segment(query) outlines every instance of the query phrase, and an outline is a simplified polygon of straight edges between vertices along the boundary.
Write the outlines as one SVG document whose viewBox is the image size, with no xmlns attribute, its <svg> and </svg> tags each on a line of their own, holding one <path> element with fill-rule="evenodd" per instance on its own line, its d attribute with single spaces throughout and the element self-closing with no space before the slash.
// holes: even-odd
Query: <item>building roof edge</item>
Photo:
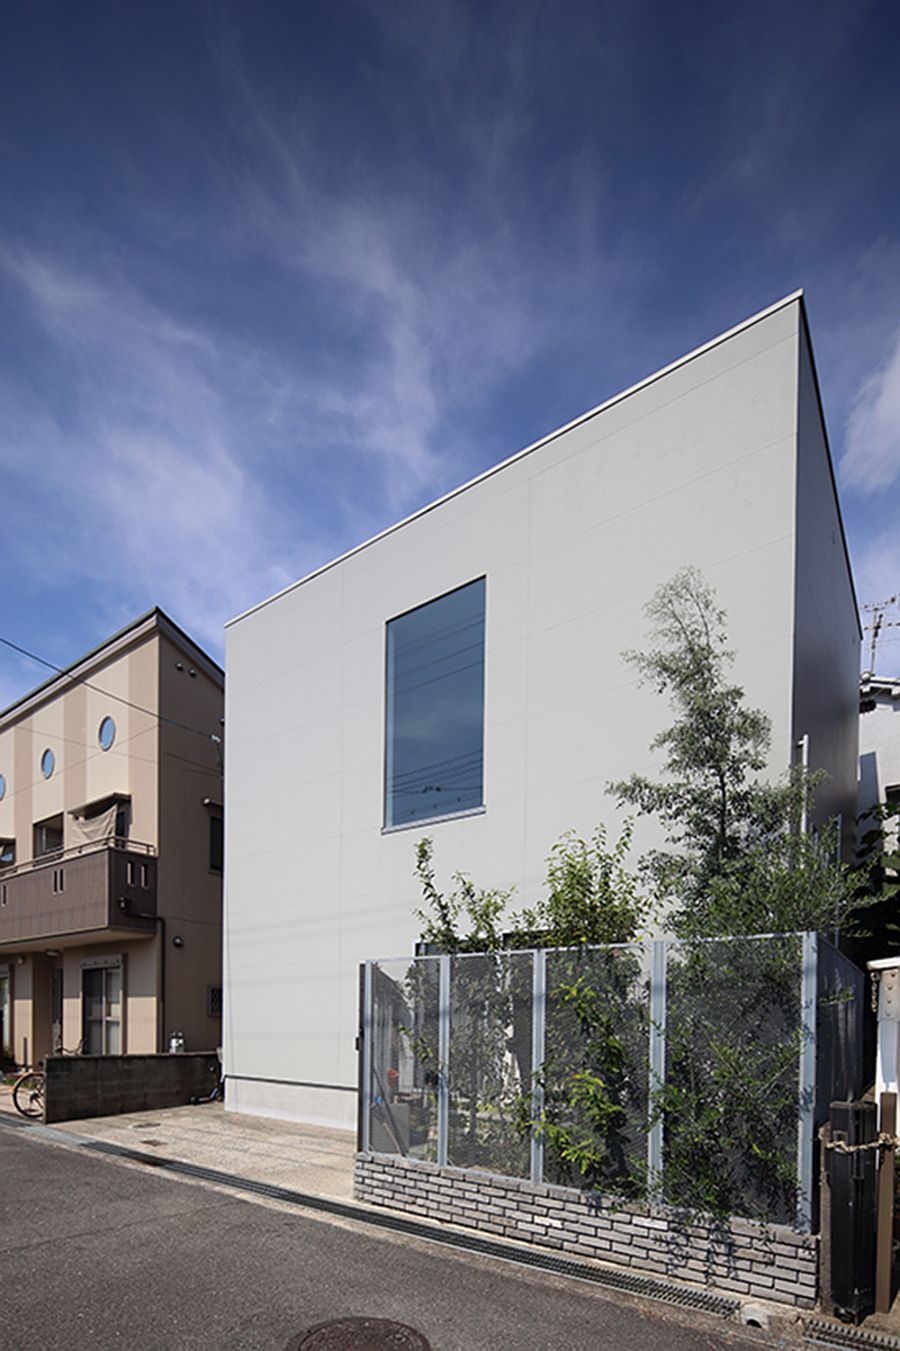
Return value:
<svg viewBox="0 0 900 1351">
<path fill-rule="evenodd" d="M 40 684 L 0 711 L 0 727 L 20 717 L 30 708 L 54 696 L 60 688 L 84 679 L 84 673 L 97 666 L 108 651 L 125 646 L 128 640 L 138 638 L 144 629 L 148 633 L 154 631 L 164 634 L 183 649 L 189 649 L 198 655 L 203 665 L 210 668 L 209 675 L 223 685 L 225 676 L 222 668 L 159 607 L 153 607 L 92 648 L 66 667 L 55 672 Z"/>
<path fill-rule="evenodd" d="M 563 435 L 725 342 L 793 303 L 803 304 L 803 292 L 800 288 L 647 376 L 469 480 L 307 574 L 229 620 L 225 625 L 226 630 L 270 605 L 300 587 L 442 505 L 528 456 Z"/>
</svg>

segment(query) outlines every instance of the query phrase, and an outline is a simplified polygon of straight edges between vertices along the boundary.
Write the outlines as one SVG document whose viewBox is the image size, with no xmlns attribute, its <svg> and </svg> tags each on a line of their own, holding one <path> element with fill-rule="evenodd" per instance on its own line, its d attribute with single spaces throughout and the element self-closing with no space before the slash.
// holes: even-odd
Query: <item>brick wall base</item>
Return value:
<svg viewBox="0 0 900 1351">
<path fill-rule="evenodd" d="M 585 1257 L 598 1259 L 639 1271 L 705 1285 L 741 1297 L 774 1301 L 808 1309 L 816 1305 L 818 1240 L 779 1226 L 765 1226 L 737 1219 L 726 1223 L 702 1222 L 667 1209 L 632 1206 L 551 1184 L 537 1184 L 380 1154 L 358 1153 L 355 1158 L 354 1195 L 362 1201 Z"/>
</svg>

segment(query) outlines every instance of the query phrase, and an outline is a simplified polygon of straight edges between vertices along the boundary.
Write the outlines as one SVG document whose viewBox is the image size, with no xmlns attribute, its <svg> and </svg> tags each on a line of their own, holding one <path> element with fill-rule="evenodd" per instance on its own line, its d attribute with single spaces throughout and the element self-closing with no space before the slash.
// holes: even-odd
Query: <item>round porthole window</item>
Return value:
<svg viewBox="0 0 900 1351">
<path fill-rule="evenodd" d="M 0 802 L 4 799 L 6 792 L 6 781 L 4 775 L 0 773 Z"/>
<path fill-rule="evenodd" d="M 98 739 L 100 746 L 103 751 L 108 751 L 114 743 L 116 732 L 116 727 L 112 718 L 108 716 L 101 721 L 98 732 Z"/>
<path fill-rule="evenodd" d="M 43 752 L 40 763 L 42 776 L 48 780 L 53 774 L 55 766 L 55 757 L 53 751 L 48 748 Z"/>
</svg>

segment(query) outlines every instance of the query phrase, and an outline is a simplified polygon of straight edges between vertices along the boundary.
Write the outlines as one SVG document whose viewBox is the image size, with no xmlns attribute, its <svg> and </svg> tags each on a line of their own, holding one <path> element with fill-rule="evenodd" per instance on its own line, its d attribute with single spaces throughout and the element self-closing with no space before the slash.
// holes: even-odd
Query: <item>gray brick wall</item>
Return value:
<svg viewBox="0 0 900 1351">
<path fill-rule="evenodd" d="M 45 1121 L 49 1123 L 88 1117 L 118 1114 L 188 1104 L 192 1097 L 207 1096 L 219 1080 L 218 1056 L 208 1053 L 48 1057 L 45 1063 Z"/>
<path fill-rule="evenodd" d="M 670 1210 L 628 1206 L 549 1184 L 537 1184 L 373 1153 L 356 1154 L 354 1193 L 359 1200 L 584 1257 L 594 1258 L 660 1276 L 668 1276 L 743 1296 L 810 1308 L 816 1303 L 818 1240 L 778 1226 L 764 1226 L 737 1219 L 724 1224 L 686 1220 Z"/>
</svg>

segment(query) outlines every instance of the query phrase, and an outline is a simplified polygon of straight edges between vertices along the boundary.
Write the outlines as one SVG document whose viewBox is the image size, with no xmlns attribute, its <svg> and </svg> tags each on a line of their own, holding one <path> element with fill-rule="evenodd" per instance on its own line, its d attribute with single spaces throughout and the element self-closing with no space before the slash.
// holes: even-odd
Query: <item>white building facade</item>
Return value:
<svg viewBox="0 0 900 1351">
<path fill-rule="evenodd" d="M 861 817 L 881 802 L 900 805 L 900 679 L 883 677 L 866 672 L 863 677 L 861 687 L 860 743 L 858 812 Z M 885 848 L 897 848 L 898 833 L 896 821 L 887 823 Z M 873 822 L 869 820 L 860 822 L 861 834 L 872 828 Z"/>
<path fill-rule="evenodd" d="M 429 835 L 441 879 L 460 869 L 482 886 L 516 887 L 516 905 L 533 903 L 543 888 L 548 850 L 567 828 L 588 834 L 599 820 L 617 833 L 622 819 L 605 786 L 634 772 L 658 773 L 648 743 L 670 719 L 667 704 L 639 684 L 620 654 L 646 643 L 645 605 L 657 587 L 688 563 L 700 569 L 727 613 L 737 681 L 772 721 L 771 776 L 783 774 L 805 737 L 810 763 L 831 775 L 817 803 L 819 816 L 841 815 L 850 842 L 856 798 L 859 644 L 857 612 L 802 300 L 799 292 L 697 350 L 235 620 L 227 629 L 225 985 L 226 1105 L 235 1110 L 352 1127 L 356 1116 L 358 964 L 368 958 L 411 953 L 418 936 L 415 844 Z M 646 829 L 637 845 L 658 842 Z"/>
</svg>

